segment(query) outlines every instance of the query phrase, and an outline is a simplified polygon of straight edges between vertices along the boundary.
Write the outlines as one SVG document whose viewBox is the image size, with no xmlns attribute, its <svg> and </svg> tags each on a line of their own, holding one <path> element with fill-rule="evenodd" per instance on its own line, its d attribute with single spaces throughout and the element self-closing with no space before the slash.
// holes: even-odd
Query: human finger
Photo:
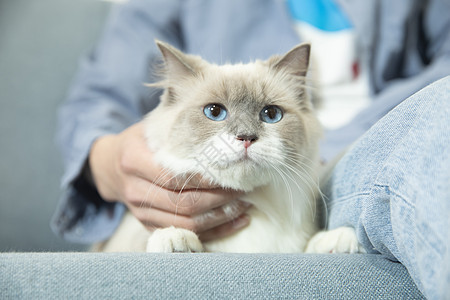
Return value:
<svg viewBox="0 0 450 300">
<path fill-rule="evenodd" d="M 206 213 L 192 217 L 178 213 L 172 213 L 154 208 L 136 207 L 132 207 L 131 211 L 135 217 L 149 229 L 162 228 L 172 226 L 187 229 L 195 232 L 199 234 L 221 225 L 227 223 L 241 215 L 249 208 L 249 204 L 239 201 L 235 201 L 231 203 L 215 209 Z"/>
<path fill-rule="evenodd" d="M 199 190 L 175 191 L 168 190 L 137 177 L 132 179 L 130 183 L 124 188 L 126 201 L 136 207 L 154 208 L 172 213 L 176 213 L 189 216 L 200 215 L 206 212 L 224 205 L 227 203 L 240 197 L 243 193 L 238 191 L 221 189 L 207 190 Z"/>
</svg>

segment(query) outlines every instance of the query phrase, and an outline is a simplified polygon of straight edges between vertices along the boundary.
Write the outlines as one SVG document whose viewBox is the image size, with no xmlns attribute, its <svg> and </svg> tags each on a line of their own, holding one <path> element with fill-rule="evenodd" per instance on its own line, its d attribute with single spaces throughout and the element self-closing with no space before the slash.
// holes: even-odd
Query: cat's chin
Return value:
<svg viewBox="0 0 450 300">
<path fill-rule="evenodd" d="M 250 168 L 242 167 L 242 164 L 237 166 L 232 166 L 225 169 L 221 169 L 209 168 L 207 173 L 203 173 L 203 177 L 208 179 L 212 182 L 216 184 L 220 185 L 225 188 L 229 188 L 242 191 L 249 192 L 255 189 L 255 188 L 267 185 L 271 181 L 271 177 L 268 170 L 264 170 L 259 168 Z"/>
<path fill-rule="evenodd" d="M 157 162 L 166 169 L 171 171 L 175 175 L 187 177 L 191 174 L 200 174 L 205 181 L 209 181 L 213 185 L 219 185 L 225 188 L 249 192 L 258 187 L 266 185 L 271 181 L 271 176 L 270 171 L 260 166 L 249 160 L 244 160 L 237 162 L 229 163 L 225 166 L 223 165 L 219 167 L 215 166 L 205 165 L 201 161 L 193 159 L 181 159 L 168 153 L 168 151 L 157 151 L 155 157 Z"/>
</svg>

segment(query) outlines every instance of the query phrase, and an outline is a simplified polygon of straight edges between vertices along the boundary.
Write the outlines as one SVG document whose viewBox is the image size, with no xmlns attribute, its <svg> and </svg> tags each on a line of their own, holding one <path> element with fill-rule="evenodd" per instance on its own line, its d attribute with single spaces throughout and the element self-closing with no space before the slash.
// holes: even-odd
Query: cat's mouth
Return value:
<svg viewBox="0 0 450 300">
<path fill-rule="evenodd" d="M 251 191 L 255 187 L 265 185 L 270 178 L 269 173 L 270 165 L 264 160 L 264 154 L 259 152 L 258 149 L 235 149 L 219 156 L 209 158 L 212 159 L 206 160 L 204 155 L 197 156 L 197 169 L 202 175 L 223 186 L 239 190 Z"/>
<path fill-rule="evenodd" d="M 199 151 L 195 158 L 199 164 L 204 169 L 213 169 L 219 172 L 226 171 L 232 174 L 236 172 L 241 173 L 247 173 L 250 169 L 253 172 L 258 172 L 262 165 L 261 163 L 261 159 L 265 155 L 260 150 L 258 145 L 253 144 L 256 139 L 252 140 L 252 142 L 242 141 L 236 138 L 235 136 L 222 134 L 212 142 L 209 143 Z"/>
<path fill-rule="evenodd" d="M 246 149 L 244 150 L 239 152 L 234 154 L 234 155 L 228 157 L 224 157 L 224 159 L 215 161 L 213 165 L 219 169 L 223 170 L 226 169 L 242 167 L 246 168 L 249 167 L 255 167 L 258 165 L 253 153 L 248 151 Z"/>
<path fill-rule="evenodd" d="M 240 158 L 235 161 L 236 164 L 253 164 L 254 162 L 252 158 L 248 155 L 246 153 L 246 155 Z"/>
</svg>

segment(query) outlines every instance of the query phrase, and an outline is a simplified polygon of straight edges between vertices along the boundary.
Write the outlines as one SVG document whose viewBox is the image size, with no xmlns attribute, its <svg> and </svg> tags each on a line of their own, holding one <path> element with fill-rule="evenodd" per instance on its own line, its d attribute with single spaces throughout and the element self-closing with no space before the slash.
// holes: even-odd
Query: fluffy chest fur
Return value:
<svg viewBox="0 0 450 300">
<path fill-rule="evenodd" d="M 300 184 L 294 183 L 289 180 L 279 178 L 280 182 L 275 182 L 247 194 L 242 200 L 254 204 L 248 213 L 251 219 L 250 225 L 244 229 L 233 235 L 222 239 L 212 241 L 204 244 L 205 250 L 213 252 L 270 253 L 294 253 L 303 252 L 308 240 L 317 230 L 315 222 L 315 206 L 313 191 L 308 184 Z"/>
</svg>

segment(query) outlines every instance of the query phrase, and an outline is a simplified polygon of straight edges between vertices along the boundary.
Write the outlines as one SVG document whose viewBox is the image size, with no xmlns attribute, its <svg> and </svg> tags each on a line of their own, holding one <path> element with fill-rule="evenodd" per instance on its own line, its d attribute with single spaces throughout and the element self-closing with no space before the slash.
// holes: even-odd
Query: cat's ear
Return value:
<svg viewBox="0 0 450 300">
<path fill-rule="evenodd" d="M 306 74 L 308 69 L 310 57 L 310 44 L 304 43 L 295 47 L 279 59 L 273 64 L 273 68 L 280 70 L 284 70 L 294 75 L 304 77 Z"/>
<path fill-rule="evenodd" d="M 156 43 L 162 54 L 164 60 L 166 72 L 166 76 L 170 78 L 181 78 L 191 76 L 195 76 L 199 71 L 199 59 L 193 56 L 185 54 L 183 52 L 168 44 L 158 40 L 155 40 Z"/>
</svg>

